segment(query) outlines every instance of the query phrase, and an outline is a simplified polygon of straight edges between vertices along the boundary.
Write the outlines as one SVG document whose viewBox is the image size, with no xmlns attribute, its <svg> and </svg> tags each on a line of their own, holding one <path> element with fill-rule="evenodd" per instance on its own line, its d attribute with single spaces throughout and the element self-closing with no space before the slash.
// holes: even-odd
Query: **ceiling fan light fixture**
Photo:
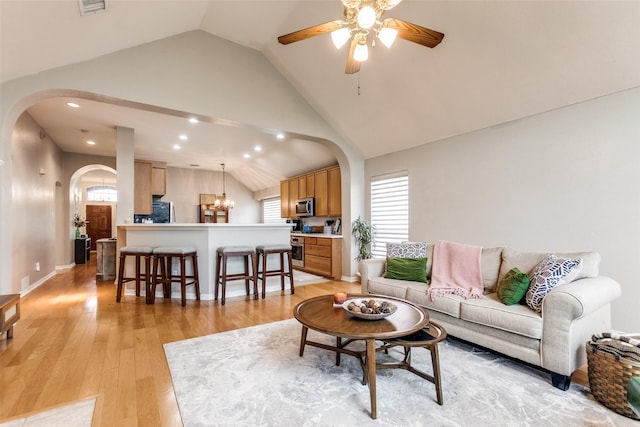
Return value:
<svg viewBox="0 0 640 427">
<path fill-rule="evenodd" d="M 351 35 L 349 29 L 345 27 L 339 29 L 332 32 L 331 35 L 332 41 L 335 47 L 339 49 L 346 44 L 349 39 Z"/>
<path fill-rule="evenodd" d="M 388 48 L 390 48 L 393 44 L 398 34 L 398 31 L 394 29 L 386 27 L 383 27 L 378 33 L 378 37 L 381 42 Z"/>
<path fill-rule="evenodd" d="M 368 58 L 368 48 L 366 42 L 364 43 L 359 43 L 356 47 L 353 55 L 353 59 L 360 62 L 366 61 Z"/>
<path fill-rule="evenodd" d="M 363 29 L 368 29 L 372 28 L 376 21 L 377 17 L 376 12 L 373 7 L 369 6 L 364 6 L 358 11 L 357 20 L 358 26 Z"/>
</svg>

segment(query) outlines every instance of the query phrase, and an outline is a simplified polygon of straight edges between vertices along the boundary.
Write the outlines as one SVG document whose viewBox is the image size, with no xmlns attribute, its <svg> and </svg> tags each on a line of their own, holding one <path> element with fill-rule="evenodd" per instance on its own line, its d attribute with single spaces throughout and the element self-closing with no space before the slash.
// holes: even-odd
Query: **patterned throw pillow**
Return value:
<svg viewBox="0 0 640 427">
<path fill-rule="evenodd" d="M 426 258 L 426 254 L 427 242 L 403 242 L 401 243 L 387 243 L 387 257 L 394 258 Z"/>
<path fill-rule="evenodd" d="M 543 299 L 553 288 L 570 282 L 574 280 L 580 272 L 582 268 L 582 259 L 568 259 L 560 257 L 554 254 L 550 254 L 537 265 L 529 274 L 530 286 L 526 294 L 526 304 L 533 310 L 537 312 L 541 312 Z"/>
</svg>

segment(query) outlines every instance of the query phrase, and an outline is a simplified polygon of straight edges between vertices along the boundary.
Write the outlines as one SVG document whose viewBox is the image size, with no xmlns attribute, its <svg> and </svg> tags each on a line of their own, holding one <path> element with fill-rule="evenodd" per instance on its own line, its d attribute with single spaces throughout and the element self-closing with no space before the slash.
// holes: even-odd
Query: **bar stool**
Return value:
<svg viewBox="0 0 640 427">
<path fill-rule="evenodd" d="M 171 283 L 180 283 L 181 289 L 181 305 L 186 307 L 186 285 L 195 285 L 196 300 L 200 300 L 200 293 L 198 269 L 197 256 L 197 249 L 193 247 L 158 247 L 153 250 L 154 259 L 153 268 L 153 282 L 150 303 L 154 303 L 157 284 L 161 283 L 163 287 L 163 294 L 165 298 L 170 298 L 171 294 Z M 172 274 L 172 259 L 176 257 L 179 261 L 179 274 Z M 186 270 L 186 262 L 187 258 L 191 260 L 193 275 L 187 275 Z M 187 279 L 191 279 L 190 283 Z"/>
<path fill-rule="evenodd" d="M 254 285 L 254 299 L 258 299 L 257 274 L 257 261 L 255 248 L 248 246 L 228 246 L 226 247 L 219 247 L 216 252 L 216 265 L 214 299 L 217 300 L 218 296 L 219 285 L 222 286 L 221 306 L 225 304 L 226 288 L 227 281 L 232 280 L 245 280 L 246 294 L 250 295 L 249 285 L 249 281 L 253 279 Z M 244 263 L 244 269 L 243 273 L 228 274 L 227 269 L 227 262 L 229 257 L 243 257 Z M 251 273 L 249 270 L 249 257 L 251 261 L 252 268 Z"/>
<path fill-rule="evenodd" d="M 119 270 L 116 295 L 116 302 L 120 303 L 122 295 L 124 282 L 135 281 L 136 285 L 136 296 L 140 297 L 140 291 L 141 281 L 145 281 L 146 301 L 149 304 L 152 281 L 151 266 L 151 259 L 154 249 L 150 247 L 125 246 L 120 249 L 119 264 Z M 125 266 L 127 256 L 131 256 L 135 257 L 135 275 L 130 277 L 125 277 Z M 141 258 L 144 257 L 144 272 L 141 271 Z"/>
<path fill-rule="evenodd" d="M 384 340 L 384 344 L 375 350 L 387 352 L 389 348 L 397 346 L 404 346 L 404 358 L 402 362 L 394 363 L 377 363 L 377 369 L 392 368 L 398 368 L 407 370 L 432 383 L 435 385 L 437 401 L 438 405 L 443 405 L 443 398 L 439 360 L 438 343 L 446 338 L 447 334 L 444 328 L 438 324 L 431 321 L 422 329 L 410 335 L 386 340 Z M 411 351 L 412 347 L 423 347 L 430 351 L 432 362 L 432 366 L 433 376 L 414 368 L 411 364 Z"/>
<path fill-rule="evenodd" d="M 280 276 L 281 282 L 281 288 L 283 292 L 285 288 L 285 277 L 289 277 L 291 293 L 293 295 L 295 291 L 294 284 L 294 280 L 292 268 L 292 247 L 289 245 L 260 245 L 256 247 L 258 266 L 260 266 L 260 259 L 262 256 L 262 269 L 257 272 L 257 278 L 262 280 L 262 298 L 265 298 L 266 294 L 266 285 L 267 277 Z M 272 254 L 276 254 L 279 255 L 280 261 L 279 268 L 270 270 L 267 269 L 267 257 Z M 285 270 L 285 264 L 284 259 L 285 253 L 287 256 L 287 270 Z"/>
</svg>

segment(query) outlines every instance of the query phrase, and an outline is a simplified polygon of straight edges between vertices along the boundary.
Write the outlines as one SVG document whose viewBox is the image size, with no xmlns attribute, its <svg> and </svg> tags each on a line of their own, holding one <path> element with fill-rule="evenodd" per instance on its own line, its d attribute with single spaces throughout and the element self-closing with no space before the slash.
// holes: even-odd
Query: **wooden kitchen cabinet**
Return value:
<svg viewBox="0 0 640 427">
<path fill-rule="evenodd" d="M 315 215 L 317 216 L 324 217 L 328 216 L 328 173 L 326 169 L 315 172 L 314 176 L 315 182 Z"/>
<path fill-rule="evenodd" d="M 328 211 L 328 216 L 332 217 L 336 217 L 341 216 L 341 175 L 339 166 L 338 167 L 330 168 L 327 172 L 328 183 L 327 187 Z"/>
<path fill-rule="evenodd" d="M 342 244 L 342 239 L 336 238 L 308 237 L 304 237 L 304 270 L 312 273 L 321 275 L 336 280 L 340 280 L 341 276 Z"/>
<path fill-rule="evenodd" d="M 289 212 L 289 204 L 290 206 L 289 197 L 289 180 L 284 180 L 280 182 L 280 187 L 281 209 L 281 218 L 290 218 Z"/>
<path fill-rule="evenodd" d="M 166 193 L 166 168 L 160 167 L 152 166 L 151 173 L 151 194 L 154 196 L 164 196 Z"/>
<path fill-rule="evenodd" d="M 134 214 L 150 215 L 152 212 L 152 162 L 136 161 L 134 163 Z"/>
<path fill-rule="evenodd" d="M 298 191 L 299 183 L 297 178 L 289 179 L 289 217 L 292 218 L 297 217 L 296 212 L 296 203 L 298 199 Z"/>
<path fill-rule="evenodd" d="M 302 176 L 298 177 L 298 199 L 313 197 L 315 196 L 315 183 L 314 174 L 312 173 Z"/>
</svg>

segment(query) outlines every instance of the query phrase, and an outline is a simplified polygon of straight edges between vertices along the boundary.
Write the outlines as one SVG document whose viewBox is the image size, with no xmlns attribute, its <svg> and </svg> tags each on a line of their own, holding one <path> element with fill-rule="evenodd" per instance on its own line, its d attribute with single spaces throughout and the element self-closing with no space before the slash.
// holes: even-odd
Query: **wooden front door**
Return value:
<svg viewBox="0 0 640 427">
<path fill-rule="evenodd" d="M 86 232 L 91 239 L 91 250 L 96 250 L 96 240 L 104 238 L 109 238 L 113 237 L 112 230 L 112 219 L 111 206 L 105 205 L 86 205 L 86 218 L 88 223 L 86 228 Z"/>
</svg>

